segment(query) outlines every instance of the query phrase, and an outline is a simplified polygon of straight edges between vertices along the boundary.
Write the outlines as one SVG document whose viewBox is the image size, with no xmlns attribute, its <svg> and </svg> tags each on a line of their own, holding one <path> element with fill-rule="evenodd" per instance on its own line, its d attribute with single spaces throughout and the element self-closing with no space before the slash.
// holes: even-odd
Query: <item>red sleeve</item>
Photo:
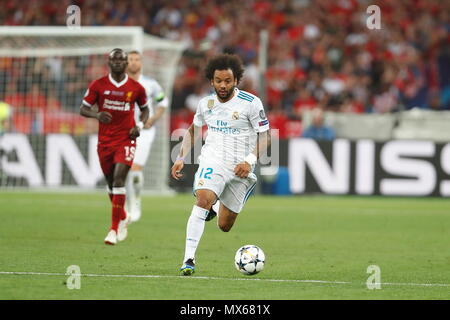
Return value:
<svg viewBox="0 0 450 320">
<path fill-rule="evenodd" d="M 88 88 L 83 99 L 82 104 L 88 106 L 88 107 L 92 107 L 97 101 L 98 97 L 97 81 L 93 81 Z"/>
<path fill-rule="evenodd" d="M 138 95 L 136 101 L 140 109 L 147 107 L 148 102 L 147 100 L 147 96 L 145 88 L 141 85 L 139 83 L 139 88 Z"/>
</svg>

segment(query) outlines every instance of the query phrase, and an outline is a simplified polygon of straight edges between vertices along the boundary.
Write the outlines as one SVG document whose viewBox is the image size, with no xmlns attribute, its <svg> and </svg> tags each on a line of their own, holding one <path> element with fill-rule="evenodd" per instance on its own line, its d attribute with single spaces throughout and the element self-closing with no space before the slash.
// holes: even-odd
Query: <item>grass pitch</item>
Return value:
<svg viewBox="0 0 450 320">
<path fill-rule="evenodd" d="M 215 219 L 207 223 L 197 254 L 197 272 L 191 277 L 180 277 L 178 271 L 183 258 L 186 223 L 194 201 L 192 195 L 180 195 L 173 197 L 143 197 L 143 217 L 138 223 L 130 225 L 128 239 L 115 246 L 106 246 L 103 242 L 110 224 L 110 203 L 106 194 L 9 192 L 1 191 L 0 196 L 0 299 L 272 299 L 450 299 L 450 200 L 434 198 L 333 197 L 320 196 L 278 197 L 251 196 L 230 233 L 221 232 L 217 227 Z M 256 276 L 244 276 L 235 269 L 233 262 L 235 251 L 244 244 L 256 244 L 264 250 L 267 259 L 265 269 Z M 80 289 L 68 290 L 66 270 L 69 265 L 78 265 L 81 271 Z M 381 271 L 381 289 L 368 290 L 366 283 L 369 276 L 366 269 L 371 265 L 378 265 Z"/>
</svg>

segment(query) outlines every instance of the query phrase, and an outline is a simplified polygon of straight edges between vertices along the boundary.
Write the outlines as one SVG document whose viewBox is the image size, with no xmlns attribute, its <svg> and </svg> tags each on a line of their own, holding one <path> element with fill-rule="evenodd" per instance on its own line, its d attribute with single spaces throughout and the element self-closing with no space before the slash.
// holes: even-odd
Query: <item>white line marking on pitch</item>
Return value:
<svg viewBox="0 0 450 320">
<path fill-rule="evenodd" d="M 76 274 L 56 273 L 34 272 L 14 272 L 0 271 L 0 275 L 27 275 L 50 276 L 76 276 L 78 275 L 84 277 L 101 277 L 124 278 L 150 278 L 189 279 L 219 280 L 248 281 L 277 282 L 307 283 L 334 284 L 360 284 L 358 283 L 343 281 L 335 281 L 313 280 L 280 279 L 243 278 L 227 278 L 215 277 L 197 276 L 187 277 L 183 276 L 157 275 L 119 275 L 97 274 Z M 382 282 L 381 285 L 406 286 L 442 287 L 450 287 L 450 284 L 432 283 L 398 283 Z M 360 283 L 364 285 L 366 283 Z"/>
</svg>

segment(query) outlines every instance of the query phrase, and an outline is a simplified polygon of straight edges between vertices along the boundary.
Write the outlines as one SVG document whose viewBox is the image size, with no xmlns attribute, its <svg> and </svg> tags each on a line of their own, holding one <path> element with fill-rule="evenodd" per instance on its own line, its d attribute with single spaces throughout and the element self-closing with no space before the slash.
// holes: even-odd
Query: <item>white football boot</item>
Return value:
<svg viewBox="0 0 450 320">
<path fill-rule="evenodd" d="M 127 227 L 129 223 L 130 219 L 130 215 L 128 213 L 126 217 L 126 218 L 120 221 L 118 227 L 117 239 L 118 241 L 122 241 L 126 239 L 127 235 Z"/>
<path fill-rule="evenodd" d="M 133 204 L 132 205 L 132 209 L 130 213 L 130 222 L 136 222 L 140 219 L 141 215 L 141 203 L 140 198 L 136 198 Z"/>
<path fill-rule="evenodd" d="M 117 234 L 115 230 L 110 230 L 107 235 L 105 239 L 104 240 L 105 244 L 111 245 L 115 245 L 117 242 Z"/>
</svg>

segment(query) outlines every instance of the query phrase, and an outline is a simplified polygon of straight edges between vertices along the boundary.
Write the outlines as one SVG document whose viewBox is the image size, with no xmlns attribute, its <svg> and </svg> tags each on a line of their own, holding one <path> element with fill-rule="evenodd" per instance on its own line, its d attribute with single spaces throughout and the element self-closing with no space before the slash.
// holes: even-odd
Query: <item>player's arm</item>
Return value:
<svg viewBox="0 0 450 320">
<path fill-rule="evenodd" d="M 148 122 L 149 116 L 149 110 L 148 106 L 144 106 L 146 107 L 140 108 L 141 113 L 140 114 L 140 119 L 139 117 L 140 122 L 144 123 L 144 124 Z"/>
<path fill-rule="evenodd" d="M 138 94 L 137 101 L 136 101 L 140 109 L 141 113 L 140 112 L 139 122 L 132 128 L 130 130 L 129 134 L 132 139 L 138 138 L 140 134 L 140 130 L 144 129 L 145 124 L 148 120 L 149 116 L 149 111 L 147 98 L 145 90 L 140 84 Z"/>
<path fill-rule="evenodd" d="M 171 174 L 174 179 L 179 180 L 182 175 L 181 171 L 184 166 L 184 161 L 187 155 L 190 151 L 194 145 L 196 141 L 200 136 L 202 131 L 201 127 L 197 127 L 194 123 L 188 128 L 183 138 L 181 148 L 176 160 L 173 165 L 171 170 Z"/>
<path fill-rule="evenodd" d="M 266 154 L 267 150 L 270 146 L 271 141 L 270 136 L 270 132 L 269 121 L 265 115 L 264 108 L 260 99 L 255 98 L 251 106 L 249 117 L 249 121 L 251 125 L 258 135 L 257 143 L 255 149 L 250 152 L 244 159 L 244 161 L 235 166 L 234 173 L 241 178 L 246 178 L 251 171 L 252 167 L 257 163 L 257 161 L 261 155 Z"/>
<path fill-rule="evenodd" d="M 270 146 L 271 142 L 270 129 L 265 131 L 258 134 L 257 144 L 254 150 L 250 153 L 246 157 L 243 162 L 236 165 L 234 171 L 236 175 L 242 178 L 246 178 L 251 171 L 251 167 L 255 164 L 261 155 L 265 154 Z"/>
<path fill-rule="evenodd" d="M 94 118 L 103 123 L 107 123 L 111 122 L 113 116 L 109 113 L 104 111 L 100 112 L 95 112 L 97 111 L 92 110 L 92 108 L 83 104 L 80 107 L 80 115 L 81 115 L 88 118 Z"/>
<path fill-rule="evenodd" d="M 151 117 L 148 120 L 145 124 L 144 128 L 148 129 L 149 128 L 150 128 L 161 118 L 164 113 L 166 109 L 165 107 L 157 107 L 155 111 L 155 114 Z"/>
<path fill-rule="evenodd" d="M 267 154 L 267 151 L 271 144 L 271 139 L 270 130 L 269 130 L 259 133 L 258 134 L 257 145 L 255 149 L 252 153 L 252 154 L 256 156 L 257 159 L 259 159 L 261 155 Z"/>
<path fill-rule="evenodd" d="M 168 106 L 168 100 L 158 83 L 157 88 L 157 95 L 155 95 L 154 100 L 156 108 L 154 115 L 148 119 L 148 120 L 145 124 L 144 128 L 148 129 L 149 128 L 150 128 L 161 118 Z"/>
<path fill-rule="evenodd" d="M 129 134 L 132 139 L 136 139 L 140 135 L 140 131 L 144 128 L 144 122 L 145 124 L 148 119 L 149 115 L 149 108 L 146 106 L 142 107 L 139 107 L 141 112 L 139 119 L 139 122 L 132 128 L 130 130 Z"/>
<path fill-rule="evenodd" d="M 112 115 L 109 113 L 104 111 L 98 112 L 93 110 L 92 106 L 97 103 L 98 95 L 97 88 L 95 80 L 89 87 L 85 94 L 84 98 L 80 107 L 80 115 L 89 118 L 94 118 L 103 123 L 109 123 L 112 119 Z"/>
</svg>

